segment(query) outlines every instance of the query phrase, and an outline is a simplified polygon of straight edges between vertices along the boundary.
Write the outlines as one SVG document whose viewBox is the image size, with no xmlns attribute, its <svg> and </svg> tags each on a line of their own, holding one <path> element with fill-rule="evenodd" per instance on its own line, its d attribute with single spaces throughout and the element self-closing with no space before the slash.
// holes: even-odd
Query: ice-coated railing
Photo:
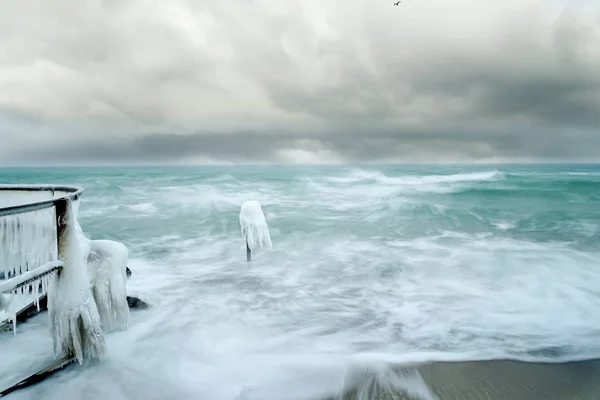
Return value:
<svg viewBox="0 0 600 400">
<path fill-rule="evenodd" d="M 40 298 L 47 296 L 47 302 L 50 333 L 53 339 L 55 355 L 73 357 L 82 363 L 85 358 L 104 358 L 106 349 L 101 319 L 110 322 L 114 319 L 112 315 L 114 310 L 108 307 L 106 317 L 99 314 L 96 298 L 111 301 L 110 293 L 116 289 L 111 284 L 115 279 L 108 279 L 108 287 L 96 288 L 93 294 L 88 273 L 88 257 L 93 247 L 83 233 L 77 219 L 82 188 L 69 186 L 35 185 L 0 185 L 0 306 L 13 322 L 13 329 L 16 333 L 17 312 L 26 304 L 14 304 L 30 296 L 39 307 Z M 94 265 L 95 269 L 99 268 L 108 271 L 114 264 Z M 125 275 L 126 249 L 122 253 L 123 275 Z M 123 290 L 117 291 L 123 298 L 118 301 L 127 304 Z M 120 319 L 121 325 L 125 326 L 128 314 Z M 3 293 L 12 295 L 10 301 L 5 300 Z M 106 264 L 106 258 L 100 257 L 99 262 Z"/>
<path fill-rule="evenodd" d="M 75 201 L 79 199 L 83 192 L 83 188 L 72 186 L 40 185 L 18 185 L 0 184 L 0 217 L 18 214 L 55 207 L 56 203 L 65 201 L 69 199 Z"/>
<path fill-rule="evenodd" d="M 1 320 L 12 321 L 12 329 L 16 334 L 16 321 L 28 316 L 35 307 L 40 311 L 40 304 L 45 298 L 48 312 L 49 329 L 57 359 L 50 365 L 0 392 L 0 397 L 40 381 L 53 372 L 74 361 L 81 363 L 86 359 L 104 359 L 107 351 L 104 333 L 127 329 L 130 317 L 126 291 L 128 248 L 122 243 L 110 240 L 91 240 L 86 238 L 78 221 L 79 201 L 83 189 L 78 187 L 42 185 L 0 185 L 0 318 L 0 331 L 11 327 L 10 322 L 4 324 Z"/>
<path fill-rule="evenodd" d="M 58 251 L 61 232 L 66 226 L 67 201 L 78 201 L 83 191 L 81 187 L 44 185 L 0 185 L 0 276 L 0 294 L 31 294 L 38 300 L 46 294 L 49 275 L 60 270 L 64 263 L 58 259 Z"/>
</svg>

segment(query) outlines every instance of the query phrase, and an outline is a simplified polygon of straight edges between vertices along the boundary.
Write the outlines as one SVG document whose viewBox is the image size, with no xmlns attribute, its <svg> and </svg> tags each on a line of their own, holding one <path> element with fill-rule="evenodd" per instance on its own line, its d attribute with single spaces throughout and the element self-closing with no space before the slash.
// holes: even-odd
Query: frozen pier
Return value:
<svg viewBox="0 0 600 400">
<path fill-rule="evenodd" d="M 105 332 L 127 329 L 129 321 L 129 310 L 126 294 L 126 289 L 128 250 L 122 243 L 106 240 L 88 240 L 78 222 L 79 200 L 83 192 L 83 188 L 67 186 L 0 185 L 0 330 L 12 330 L 16 336 L 18 331 L 17 322 L 47 307 L 49 322 L 49 333 L 52 337 L 56 361 L 50 366 L 42 366 L 40 371 L 10 388 L 0 391 L 0 397 L 29 383 L 35 383 L 53 371 L 73 361 L 83 362 L 87 359 L 104 359 L 106 353 Z"/>
</svg>

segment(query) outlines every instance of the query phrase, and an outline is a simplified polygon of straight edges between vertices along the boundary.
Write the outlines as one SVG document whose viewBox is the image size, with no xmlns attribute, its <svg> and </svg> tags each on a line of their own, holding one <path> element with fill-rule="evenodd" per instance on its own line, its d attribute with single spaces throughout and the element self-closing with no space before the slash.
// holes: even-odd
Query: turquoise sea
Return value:
<svg viewBox="0 0 600 400">
<path fill-rule="evenodd" d="M 78 367 L 37 386 L 14 394 L 14 398 L 158 399 L 267 400 L 346 398 L 367 399 L 401 398 L 600 399 L 596 360 L 600 352 L 600 165 L 568 165 L 370 166 L 246 166 L 19 168 L 0 169 L 0 183 L 56 183 L 82 186 L 85 190 L 80 207 L 80 223 L 88 238 L 118 240 L 129 246 L 132 274 L 127 290 L 152 305 L 148 310 L 135 311 L 130 329 L 109 336 L 110 358 L 102 364 Z M 52 348 L 44 314 L 21 326 L 20 335 L 0 334 L 0 382 L 2 386 L 50 355 Z M 273 251 L 259 251 L 248 264 L 237 215 L 245 200 L 260 200 L 271 232 Z M 526 364 L 489 360 L 521 360 Z"/>
</svg>

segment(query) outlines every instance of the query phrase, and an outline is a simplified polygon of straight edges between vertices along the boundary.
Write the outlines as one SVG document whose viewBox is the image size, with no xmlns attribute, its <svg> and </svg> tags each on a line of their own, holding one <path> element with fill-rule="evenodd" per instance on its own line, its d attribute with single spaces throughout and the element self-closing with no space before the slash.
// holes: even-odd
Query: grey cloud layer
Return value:
<svg viewBox="0 0 600 400">
<path fill-rule="evenodd" d="M 405 2 L 399 8 L 383 2 L 327 0 L 319 2 L 262 0 L 227 2 L 174 1 L 162 4 L 135 0 L 83 2 L 60 0 L 51 4 L 40 0 L 0 1 L 4 13 L 0 17 L 0 153 L 0 162 L 152 161 L 171 162 L 186 160 L 303 162 L 552 159 L 600 159 L 600 29 L 600 7 L 592 2 L 526 1 L 424 0 Z"/>
</svg>

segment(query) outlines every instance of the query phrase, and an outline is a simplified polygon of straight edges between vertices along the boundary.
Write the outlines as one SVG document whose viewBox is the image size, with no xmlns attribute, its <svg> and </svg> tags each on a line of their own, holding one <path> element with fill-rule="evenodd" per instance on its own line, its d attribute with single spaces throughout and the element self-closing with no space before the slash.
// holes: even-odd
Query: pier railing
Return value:
<svg viewBox="0 0 600 400">
<path fill-rule="evenodd" d="M 63 265 L 62 261 L 58 259 L 58 251 L 60 247 L 61 233 L 66 227 L 67 201 L 77 201 L 84 190 L 80 187 L 47 185 L 0 185 L 0 251 L 6 254 L 0 254 L 0 270 L 4 276 L 0 276 L 0 293 L 12 293 L 35 294 L 38 300 L 47 294 L 36 289 L 35 293 L 24 293 L 23 288 L 54 272 L 59 272 Z M 9 236 L 19 234 L 19 229 L 24 228 L 23 223 L 17 220 L 7 222 L 8 218 L 21 215 L 30 215 L 32 224 L 36 223 L 37 211 L 51 209 L 54 221 L 56 237 L 52 234 L 53 241 L 52 245 L 53 249 L 48 249 L 47 255 L 54 254 L 56 259 L 36 260 L 24 260 L 29 249 L 15 249 L 14 247 L 21 247 L 25 244 L 12 242 Z M 10 265 L 10 253 L 18 252 L 25 257 L 17 257 L 22 265 Z"/>
</svg>

